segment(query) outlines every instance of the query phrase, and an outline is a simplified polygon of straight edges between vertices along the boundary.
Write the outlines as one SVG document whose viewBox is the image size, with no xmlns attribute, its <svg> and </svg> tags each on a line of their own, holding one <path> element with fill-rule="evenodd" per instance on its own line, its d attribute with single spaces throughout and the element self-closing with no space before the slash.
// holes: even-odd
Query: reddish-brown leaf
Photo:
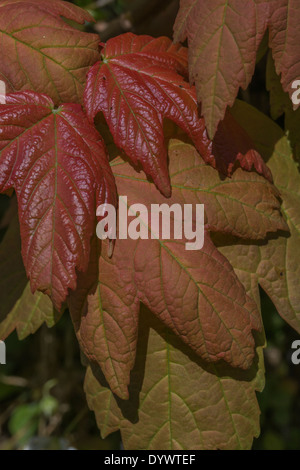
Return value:
<svg viewBox="0 0 300 470">
<path fill-rule="evenodd" d="M 103 372 L 113 391 L 123 399 L 128 399 L 128 387 L 130 380 L 130 373 L 135 361 L 138 323 L 139 301 L 137 297 L 132 275 L 132 253 L 128 247 L 121 253 L 117 250 L 112 258 L 108 257 L 106 245 L 102 251 L 100 259 L 100 241 L 94 238 L 92 244 L 89 267 L 86 273 L 79 273 L 76 292 L 71 292 L 69 300 L 69 309 L 79 343 L 82 350 L 91 363 L 98 363 L 101 367 Z"/>
<path fill-rule="evenodd" d="M 224 261 L 212 243 L 206 232 L 204 247 L 199 251 L 187 251 L 182 240 L 116 240 L 115 253 L 119 256 L 127 252 L 132 253 L 133 281 L 136 287 L 139 299 L 146 305 L 204 359 L 210 361 L 224 360 L 235 366 L 248 367 L 251 362 L 251 329 L 258 329 L 258 320 L 255 306 L 246 295 L 242 286 L 231 270 L 231 266 Z M 245 237 L 263 237 L 267 232 L 259 234 L 264 225 L 267 231 L 272 225 L 274 230 L 287 230 L 287 226 L 279 211 L 280 207 L 277 191 L 265 180 L 254 173 L 252 174 L 239 170 L 232 180 L 221 181 L 216 171 L 204 165 L 202 171 L 208 170 L 201 181 L 201 160 L 192 146 L 172 141 L 170 154 L 171 166 L 172 198 L 170 204 L 205 203 L 208 225 L 218 231 L 235 231 Z M 137 175 L 129 165 L 117 160 L 112 164 L 119 194 L 128 196 L 127 206 L 137 203 L 144 204 L 150 214 L 150 204 L 160 204 L 167 202 L 141 174 Z M 148 219 L 149 234 L 151 231 L 151 223 Z M 268 222 L 262 220 L 267 214 Z M 241 216 L 245 222 L 240 224 Z"/>
<path fill-rule="evenodd" d="M 186 65 L 186 49 L 174 45 L 166 38 L 154 39 L 148 36 L 136 36 L 132 34 L 126 34 L 119 37 L 109 40 L 102 52 L 102 61 L 96 64 L 89 72 L 85 94 L 85 103 L 88 116 L 92 121 L 98 112 L 103 112 L 116 144 L 125 151 L 134 164 L 141 163 L 146 174 L 151 177 L 157 186 L 165 196 L 169 196 L 171 191 L 167 163 L 167 152 L 164 144 L 163 119 L 169 118 L 182 128 L 190 137 L 206 163 L 226 174 L 230 174 L 236 161 L 247 170 L 251 170 L 253 165 L 258 172 L 271 179 L 270 172 L 255 150 L 252 141 L 228 113 L 224 124 L 220 125 L 214 144 L 209 140 L 206 132 L 204 120 L 199 118 L 195 89 L 187 84 L 178 72 L 183 73 Z"/>
<path fill-rule="evenodd" d="M 106 202 L 115 203 L 115 186 L 102 139 L 97 132 L 88 122 L 79 104 L 66 104 L 55 110 L 52 100 L 48 97 L 31 92 L 25 92 L 7 95 L 7 104 L 0 107 L 0 190 L 4 191 L 14 186 L 18 198 L 19 214 L 22 242 L 22 253 L 27 274 L 31 281 L 32 291 L 39 290 L 48 294 L 58 310 L 66 297 L 68 290 L 76 288 L 76 278 L 75 267 L 82 271 L 87 268 L 90 249 L 90 240 L 94 225 L 96 205 Z"/>
<path fill-rule="evenodd" d="M 64 21 L 61 16 L 79 23 L 94 20 L 87 12 L 68 2 L 57 0 L 6 0 L 0 2 L 0 42 L 1 46 L 0 79 L 4 80 L 9 92 L 29 89 L 37 92 L 46 93 L 58 104 L 65 102 L 77 102 L 81 101 L 87 71 L 89 67 L 99 59 L 99 35 L 83 33 Z"/>
<path fill-rule="evenodd" d="M 107 248 L 105 243 L 98 265 L 98 256 L 95 250 L 91 256 L 90 272 L 79 276 L 77 289 L 70 297 L 70 311 L 82 349 L 90 361 L 100 364 L 106 378 L 114 392 L 122 398 L 128 397 L 127 387 L 130 377 L 130 371 L 134 363 L 138 317 L 139 300 L 145 303 L 188 344 L 207 360 L 217 360 L 221 358 L 236 363 L 229 350 L 240 347 L 235 343 L 251 340 L 251 326 L 257 324 L 257 317 L 251 318 L 249 300 L 230 268 L 212 244 L 207 233 L 204 249 L 199 252 L 187 252 L 182 241 L 150 240 L 117 240 L 112 258 L 107 257 Z M 270 231 L 287 230 L 287 226 L 280 212 L 280 204 L 277 190 L 261 176 L 238 169 L 230 179 L 220 178 L 218 172 L 204 163 L 194 147 L 177 140 L 172 140 L 169 147 L 172 199 L 165 199 L 143 174 L 137 174 L 130 165 L 117 158 L 111 163 L 118 185 L 119 194 L 128 197 L 128 205 L 136 202 L 145 204 L 149 210 L 151 204 L 192 204 L 201 203 L 205 205 L 208 226 L 214 231 L 232 234 L 248 239 L 261 239 Z M 231 338 L 232 320 L 245 329 L 238 340 L 235 329 Z M 124 198 L 119 209 L 124 209 Z M 240 350 L 239 360 L 244 361 Z M 230 324 L 226 333 L 226 321 Z"/>
<path fill-rule="evenodd" d="M 213 362 L 223 359 L 233 365 L 247 368 L 250 364 L 253 354 L 253 342 L 250 330 L 259 327 L 255 306 L 246 295 L 230 266 L 220 255 L 210 240 L 209 234 L 206 232 L 204 246 L 200 251 L 187 251 L 182 240 L 117 240 L 114 254 L 119 258 L 130 252 L 131 261 L 132 282 L 136 287 L 138 297 L 204 359 Z M 128 197 L 128 206 L 137 203 L 142 203 L 150 210 L 150 204 L 167 202 L 163 197 L 151 190 L 151 184 L 146 182 L 142 175 L 138 175 L 126 164 L 118 164 L 113 166 L 119 193 Z M 180 190 L 173 194 L 172 203 L 183 202 L 176 198 L 182 194 Z M 151 231 L 150 220 L 148 224 L 149 234 Z M 119 274 L 122 278 L 122 268 Z M 194 197 L 198 198 L 194 190 Z"/>
<path fill-rule="evenodd" d="M 174 36 L 176 41 L 182 41 L 188 37 L 189 51 L 189 69 L 191 82 L 196 84 L 198 98 L 201 103 L 201 110 L 205 119 L 209 135 L 212 139 L 216 131 L 219 121 L 223 119 L 227 105 L 232 105 L 237 95 L 240 86 L 245 90 L 250 82 L 254 72 L 256 55 L 258 48 L 266 29 L 269 16 L 269 2 L 265 0 L 181 0 L 179 13 L 174 28 Z"/>
<path fill-rule="evenodd" d="M 167 165 L 167 151 L 164 145 L 163 118 L 168 117 L 173 119 L 187 131 L 192 136 L 194 132 L 198 137 L 199 129 L 197 125 L 198 117 L 193 91 L 178 73 L 186 63 L 186 51 L 179 46 L 174 46 L 169 39 L 165 38 L 154 39 L 147 36 L 136 36 L 129 33 L 108 41 L 102 52 L 102 61 L 94 66 L 89 73 L 85 95 L 85 103 L 88 115 L 92 121 L 97 112 L 103 112 L 117 145 L 123 149 L 135 164 L 141 163 L 146 174 L 152 177 L 156 185 L 166 196 L 170 196 L 170 184 Z M 206 131 L 202 126 L 202 134 Z"/>
<path fill-rule="evenodd" d="M 201 103 L 209 135 L 212 139 L 216 131 L 219 121 L 223 119 L 227 105 L 231 106 L 236 98 L 239 88 L 246 89 L 252 79 L 258 47 L 268 26 L 270 31 L 269 45 L 272 49 L 277 73 L 281 75 L 281 81 L 284 89 L 291 97 L 295 90 L 292 86 L 294 80 L 299 80 L 300 74 L 300 37 L 299 33 L 300 9 L 298 0 L 244 0 L 181 0 L 179 12 L 174 27 L 174 35 L 175 41 L 182 41 L 188 38 L 189 50 L 189 69 L 191 82 L 196 84 L 198 98 Z"/>
</svg>

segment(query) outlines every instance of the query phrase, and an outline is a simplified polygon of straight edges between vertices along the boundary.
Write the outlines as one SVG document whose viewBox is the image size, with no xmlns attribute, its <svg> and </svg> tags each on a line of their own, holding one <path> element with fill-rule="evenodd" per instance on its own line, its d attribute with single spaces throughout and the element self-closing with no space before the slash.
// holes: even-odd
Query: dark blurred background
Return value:
<svg viewBox="0 0 300 470">
<path fill-rule="evenodd" d="M 7 365 L 0 365 L 0 449 L 41 448 L 57 449 L 64 448 L 91 449 L 121 449 L 121 440 L 118 432 L 104 440 L 100 438 L 95 422 L 93 413 L 88 410 L 83 390 L 83 383 L 85 370 L 81 363 L 79 349 L 69 317 L 66 313 L 54 329 L 43 327 L 34 335 L 20 342 L 14 332 L 6 341 L 7 355 Z M 279 316 L 271 301 L 261 292 L 263 317 L 268 344 L 265 351 L 266 371 L 266 386 L 264 392 L 258 396 L 262 414 L 261 418 L 262 436 L 254 441 L 254 449 L 278 450 L 291 449 L 300 449 L 300 366 L 293 365 L 291 361 L 291 343 L 299 337 Z M 163 35 L 171 37 L 173 24 L 178 10 L 179 0 L 98 0 L 94 2 L 87 0 L 75 0 L 74 3 L 88 10 L 96 20 L 93 26 L 83 26 L 89 31 L 95 31 L 99 33 L 103 42 L 111 37 L 130 31 L 140 34 L 149 34 L 155 37 Z M 269 96 L 265 86 L 266 58 L 266 47 L 262 46 L 254 78 L 248 90 L 240 93 L 239 97 L 255 106 L 269 116 Z M 0 220 L 8 205 L 8 196 L 0 196 Z M 0 241 L 4 234 L 3 229 L 0 233 Z M 284 122 L 278 121 L 282 127 Z"/>
</svg>

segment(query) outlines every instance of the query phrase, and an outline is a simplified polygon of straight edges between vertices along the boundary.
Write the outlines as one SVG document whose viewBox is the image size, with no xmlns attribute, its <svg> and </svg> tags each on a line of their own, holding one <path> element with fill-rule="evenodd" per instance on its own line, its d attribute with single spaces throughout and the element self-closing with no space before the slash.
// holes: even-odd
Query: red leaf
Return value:
<svg viewBox="0 0 300 470">
<path fill-rule="evenodd" d="M 108 123 L 116 144 L 124 150 L 135 164 L 141 163 L 146 174 L 152 177 L 157 186 L 165 196 L 170 196 L 170 184 L 167 166 L 167 152 L 164 145 L 163 118 L 168 117 L 173 119 L 191 134 L 196 127 L 197 133 L 197 108 L 194 103 L 193 92 L 176 70 L 182 71 L 186 61 L 185 50 L 179 46 L 175 46 L 166 38 L 153 39 L 147 36 L 138 37 L 129 33 L 108 41 L 102 52 L 102 62 L 96 64 L 89 72 L 85 94 L 85 103 L 88 116 L 92 120 L 98 112 L 102 111 Z"/>
<path fill-rule="evenodd" d="M 85 270 L 89 261 L 90 239 L 93 231 L 96 209 L 96 205 L 106 202 L 115 203 L 115 188 L 104 145 L 98 133 L 88 122 L 79 105 L 67 104 L 55 109 L 52 101 L 49 97 L 30 92 L 7 95 L 7 104 L 0 107 L 0 191 L 14 187 L 18 198 L 22 243 L 22 254 L 27 274 L 30 278 L 32 291 L 39 290 L 48 294 L 58 310 L 65 299 L 69 289 L 76 289 L 76 277 L 75 268 Z"/>
<path fill-rule="evenodd" d="M 186 63 L 186 50 L 174 45 L 166 38 L 154 39 L 148 36 L 138 37 L 132 34 L 126 34 L 110 40 L 102 51 L 102 62 L 97 63 L 89 72 L 85 94 L 85 103 L 88 116 L 92 121 L 98 112 L 103 112 L 117 145 L 125 151 L 134 164 L 141 163 L 146 174 L 151 177 L 157 186 L 165 196 L 169 196 L 171 191 L 167 164 L 167 152 L 164 144 L 163 119 L 168 118 L 172 120 L 184 130 L 194 142 L 205 162 L 229 175 L 236 159 L 249 171 L 253 160 L 256 170 L 270 178 L 270 173 L 258 154 L 249 153 L 253 148 L 250 140 L 236 123 L 232 126 L 233 118 L 229 116 L 230 124 L 218 132 L 217 141 L 225 140 L 222 144 L 213 146 L 207 135 L 204 120 L 199 118 L 195 89 L 187 84 L 177 71 L 182 72 Z"/>
</svg>

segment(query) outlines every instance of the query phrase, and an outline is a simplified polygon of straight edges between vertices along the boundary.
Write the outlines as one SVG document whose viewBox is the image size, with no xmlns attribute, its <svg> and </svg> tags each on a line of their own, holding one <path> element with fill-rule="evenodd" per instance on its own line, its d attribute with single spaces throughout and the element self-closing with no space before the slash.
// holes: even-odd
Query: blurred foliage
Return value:
<svg viewBox="0 0 300 470">
<path fill-rule="evenodd" d="M 79 349 L 70 319 L 66 313 L 56 327 L 50 331 L 44 326 L 33 336 L 20 342 L 14 332 L 6 341 L 7 355 L 7 365 L 0 365 L 0 449 L 38 448 L 51 449 L 120 449 L 121 443 L 119 432 L 114 434 L 103 441 L 99 436 L 93 413 L 88 410 L 83 390 L 85 368 L 81 365 Z M 300 366 L 293 365 L 291 361 L 291 343 L 299 337 L 278 315 L 274 306 L 265 294 L 261 292 L 263 318 L 267 337 L 267 347 L 265 351 L 266 371 L 266 386 L 264 392 L 258 396 L 262 414 L 261 418 L 262 432 L 260 438 L 254 441 L 254 449 L 280 450 L 300 449 Z M 102 41 L 130 30 L 138 34 L 164 35 L 171 36 L 173 23 L 178 9 L 179 0 L 76 0 L 72 2 L 88 10 L 95 19 L 95 24 L 82 26 L 88 31 L 95 31 L 99 33 Z M 240 92 L 239 98 L 250 103 L 270 116 L 269 97 L 265 87 L 266 55 L 266 37 L 260 49 L 259 59 L 254 77 L 248 90 Z M 0 195 L 0 222 L 8 207 L 9 197 Z M 5 233 L 0 223 L 0 241 Z M 283 126 L 282 118 L 278 124 Z"/>
<path fill-rule="evenodd" d="M 99 0 L 95 1 L 85 0 L 76 0 L 72 3 L 74 3 L 80 7 L 86 9 L 93 16 L 96 21 L 109 21 L 115 18 L 125 12 L 126 12 L 128 2 L 125 0 Z"/>
<path fill-rule="evenodd" d="M 86 25 L 87 30 L 99 33 L 102 41 L 105 41 L 111 37 L 130 31 L 139 34 L 149 34 L 156 37 L 164 35 L 171 37 L 175 19 L 179 6 L 179 0 L 97 0 L 93 1 L 85 0 L 75 0 L 73 3 L 87 10 L 93 17 L 96 22 L 92 25 Z"/>
<path fill-rule="evenodd" d="M 120 449 L 120 437 L 118 433 L 110 436 L 103 441 L 100 437 L 95 422 L 93 413 L 88 410 L 83 390 L 83 384 L 85 369 L 81 364 L 79 349 L 70 319 L 66 314 L 54 329 L 50 330 L 43 326 L 36 334 L 20 342 L 14 332 L 6 341 L 7 357 L 7 365 L 0 365 L 0 450 L 20 449 L 24 448 L 61 449 Z"/>
</svg>

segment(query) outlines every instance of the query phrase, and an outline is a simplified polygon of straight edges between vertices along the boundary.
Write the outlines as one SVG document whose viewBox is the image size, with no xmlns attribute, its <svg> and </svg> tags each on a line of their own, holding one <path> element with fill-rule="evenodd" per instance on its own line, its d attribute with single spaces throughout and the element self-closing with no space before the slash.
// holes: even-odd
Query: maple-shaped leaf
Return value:
<svg viewBox="0 0 300 470">
<path fill-rule="evenodd" d="M 251 363 L 251 353 L 246 360 L 243 351 L 252 342 L 250 328 L 258 328 L 259 321 L 255 305 L 251 303 L 238 280 L 233 274 L 230 266 L 222 259 L 212 243 L 207 232 L 204 248 L 199 251 L 186 251 L 183 241 L 151 240 L 116 240 L 113 256 L 109 259 L 105 242 L 97 268 L 97 254 L 92 254 L 90 270 L 79 276 L 77 290 L 71 294 L 69 305 L 78 338 L 84 353 L 91 362 L 100 364 L 104 374 L 114 393 L 125 399 L 128 395 L 127 387 L 130 379 L 130 371 L 134 362 L 137 330 L 139 302 L 143 302 L 190 346 L 207 361 L 224 359 L 235 365 L 245 367 Z M 138 174 L 119 158 L 111 162 L 120 195 L 128 197 L 127 204 L 142 203 L 150 210 L 150 204 L 185 204 L 205 204 L 208 227 L 212 230 L 236 235 L 248 239 L 262 239 L 269 231 L 288 230 L 287 226 L 280 213 L 280 204 L 277 190 L 261 176 L 238 169 L 231 178 L 222 179 L 216 170 L 205 164 L 194 147 L 177 140 L 172 140 L 169 147 L 172 199 L 165 199 L 142 173 Z M 121 197 L 119 210 L 127 210 Z M 152 230 L 150 222 L 147 229 Z"/>
<path fill-rule="evenodd" d="M 117 241 L 111 264 L 104 258 L 99 259 L 99 276 L 97 286 L 89 290 L 86 282 L 78 280 L 78 289 L 72 294 L 69 306 L 79 341 L 84 352 L 90 360 L 101 365 L 103 372 L 113 391 L 122 398 L 128 397 L 127 387 L 130 379 L 130 371 L 134 364 L 138 319 L 138 300 L 145 304 L 188 345 L 207 362 L 225 361 L 236 367 L 249 368 L 254 356 L 254 342 L 251 331 L 260 329 L 260 319 L 254 303 L 247 296 L 229 264 L 216 249 L 206 233 L 206 240 L 203 249 L 198 252 L 186 252 L 184 244 L 177 241 L 133 240 Z"/>
<path fill-rule="evenodd" d="M 61 18 L 63 17 L 81 24 L 87 21 L 94 21 L 90 14 L 71 3 L 58 0 L 5 0 L 0 2 L 0 36 L 1 48 L 0 79 L 6 83 L 8 93 L 23 90 L 31 90 L 47 94 L 58 104 L 65 102 L 81 102 L 87 70 L 99 59 L 99 35 L 85 33 L 76 29 Z"/>
<path fill-rule="evenodd" d="M 239 282 L 232 274 L 231 267 L 222 259 L 210 240 L 209 234 L 205 233 L 204 247 L 199 251 L 187 251 L 183 240 L 116 240 L 115 252 L 126 258 L 128 266 L 131 258 L 132 281 L 136 287 L 139 299 L 155 313 L 205 360 L 212 361 L 224 360 L 237 367 L 249 367 L 252 357 L 249 348 L 251 340 L 250 330 L 258 327 L 255 307 L 243 291 Z M 236 182 L 225 181 L 223 186 L 216 171 L 204 165 L 199 155 L 194 152 L 192 146 L 178 144 L 177 151 L 170 155 L 170 170 L 172 186 L 172 204 L 204 203 L 208 227 L 212 230 L 228 232 L 230 230 L 245 237 L 248 225 L 247 236 L 260 238 L 258 226 L 263 227 L 260 213 L 268 214 L 268 222 L 265 227 L 273 225 L 274 230 L 288 230 L 285 222 L 279 212 L 280 204 L 271 185 L 254 173 L 236 171 Z M 117 184 L 119 194 L 126 195 L 128 207 L 136 203 L 145 205 L 150 213 L 150 204 L 163 204 L 166 200 L 142 174 L 137 175 L 128 164 L 118 160 L 111 164 Z M 199 181 L 201 167 L 211 171 L 215 177 L 214 183 L 210 183 L 208 175 Z M 242 177 L 251 179 L 253 175 L 258 179 L 251 190 L 251 183 L 241 184 Z M 240 218 L 244 201 L 245 203 L 245 216 L 241 225 L 236 221 Z M 143 222 L 151 234 L 151 222 L 143 217 Z M 233 207 L 235 185 L 237 206 L 241 204 L 239 209 Z M 211 335 L 218 332 L 218 341 L 213 341 Z M 187 157 L 188 151 L 192 152 L 191 157 Z M 125 204 L 123 198 L 119 204 Z M 230 311 L 230 322 L 227 316 Z M 275 220 L 270 224 L 272 216 Z M 208 325 L 206 318 L 210 320 Z"/>
<path fill-rule="evenodd" d="M 163 119 L 167 118 L 172 120 L 184 130 L 192 140 L 205 162 L 227 175 L 231 173 L 236 162 L 249 171 L 254 168 L 268 179 L 272 178 L 270 172 L 253 146 L 251 140 L 228 113 L 226 122 L 219 130 L 214 142 L 210 141 L 207 135 L 204 119 L 199 119 L 195 89 L 185 82 L 182 74 L 187 64 L 186 49 L 173 45 L 169 39 L 165 38 L 154 39 L 148 36 L 138 36 L 128 33 L 108 41 L 102 51 L 102 61 L 94 65 L 88 75 L 85 93 L 85 104 L 88 116 L 92 122 L 97 112 L 102 112 L 108 124 L 116 145 L 123 149 L 134 164 L 140 164 L 147 175 L 151 177 L 157 186 L 165 196 L 169 196 L 171 191 L 168 170 L 167 150 L 164 144 Z"/>
<path fill-rule="evenodd" d="M 204 204 L 207 218 L 207 225 L 210 230 L 224 232 L 246 239 L 262 239 L 270 232 L 275 232 L 279 230 L 288 231 L 287 225 L 281 213 L 280 196 L 278 190 L 263 177 L 254 172 L 248 172 L 238 168 L 231 178 L 224 178 L 213 168 L 205 164 L 194 146 L 173 138 L 169 144 L 169 156 L 170 162 L 169 167 L 172 191 L 172 199 L 165 199 L 148 180 L 143 173 L 136 174 L 130 165 L 124 162 L 119 158 L 110 163 L 117 182 L 119 194 L 128 196 L 128 202 L 134 198 L 139 203 L 138 196 L 145 205 L 166 203 L 170 206 L 175 203 L 183 204 Z"/>
<path fill-rule="evenodd" d="M 209 136 L 213 138 L 220 120 L 224 118 L 226 107 L 232 105 L 241 86 L 245 90 L 250 82 L 254 72 L 256 55 L 267 26 L 270 12 L 270 2 L 263 0 L 208 0 L 181 0 L 179 12 L 174 27 L 174 37 L 176 41 L 182 41 L 188 38 L 189 50 L 189 69 L 191 82 L 196 84 L 198 98 L 201 103 L 201 111 L 205 119 Z"/>
<path fill-rule="evenodd" d="M 259 436 L 259 419 L 260 413 L 255 392 L 264 388 L 262 350 L 258 348 L 259 358 L 248 372 L 235 371 L 206 364 L 189 351 L 174 334 L 153 317 L 149 311 L 144 309 L 141 319 L 136 363 L 131 376 L 130 397 L 128 401 L 117 400 L 108 387 L 100 372 L 95 366 L 88 367 L 85 382 L 85 390 L 89 406 L 95 413 L 97 423 L 103 437 L 120 429 L 123 443 L 126 450 L 136 449 L 151 450 L 180 450 L 247 449 L 251 448 L 253 437 Z"/>
<path fill-rule="evenodd" d="M 21 244 L 19 226 L 16 212 L 10 223 L 6 233 L 0 245 L 0 340 L 6 339 L 13 330 L 16 329 L 19 339 L 23 339 L 30 334 L 35 333 L 40 326 L 45 322 L 48 327 L 53 327 L 62 314 L 54 310 L 51 300 L 44 294 L 37 292 L 33 295 L 30 290 L 30 286 L 26 276 L 21 254 Z"/>
<path fill-rule="evenodd" d="M 99 204 L 107 202 L 115 204 L 115 186 L 103 141 L 95 129 L 90 125 L 81 109 L 80 105 L 67 104 L 55 109 L 52 101 L 49 97 L 32 92 L 22 92 L 8 95 L 6 104 L 0 106 L 0 192 L 13 187 L 17 194 L 22 243 L 22 254 L 27 274 L 30 279 L 32 291 L 39 290 L 49 295 L 58 311 L 69 290 L 76 287 L 76 268 L 83 271 L 87 268 L 90 249 L 90 239 L 93 231 L 96 209 Z"/>
<path fill-rule="evenodd" d="M 92 121 L 98 112 L 103 112 L 114 138 L 116 145 L 123 149 L 135 164 L 141 163 L 146 174 L 152 177 L 154 182 L 164 195 L 170 196 L 170 186 L 167 163 L 167 150 L 164 145 L 163 118 L 167 117 L 173 119 L 187 131 L 192 136 L 193 132 L 199 133 L 197 109 L 191 88 L 178 73 L 187 65 L 186 50 L 180 46 L 174 46 L 170 40 L 166 38 L 154 39 L 148 36 L 137 36 L 130 33 L 109 40 L 102 51 L 102 61 L 97 64 L 89 71 L 85 93 L 85 104 L 88 115 Z M 202 134 L 206 131 L 202 125 Z"/>
<path fill-rule="evenodd" d="M 280 191 L 282 199 L 282 210 L 289 226 L 290 234 L 281 234 L 264 244 L 242 243 L 236 239 L 232 244 L 227 239 L 226 246 L 220 248 L 234 267 L 240 278 L 244 276 L 245 282 L 254 284 L 257 290 L 258 282 L 272 300 L 280 315 L 296 330 L 300 332 L 300 291 L 299 287 L 300 265 L 300 176 L 288 142 L 282 131 L 276 124 L 254 108 L 241 102 L 235 104 L 234 113 L 241 123 L 253 135 L 253 139 L 256 134 L 256 143 L 262 153 L 266 157 L 274 175 L 274 182 Z"/>
</svg>

